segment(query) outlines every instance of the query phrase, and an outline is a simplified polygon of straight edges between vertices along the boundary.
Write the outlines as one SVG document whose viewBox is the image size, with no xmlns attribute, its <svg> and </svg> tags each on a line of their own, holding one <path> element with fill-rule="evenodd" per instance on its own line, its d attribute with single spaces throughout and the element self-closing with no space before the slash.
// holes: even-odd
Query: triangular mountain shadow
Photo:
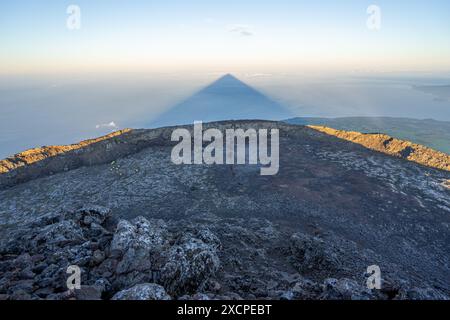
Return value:
<svg viewBox="0 0 450 320">
<path fill-rule="evenodd" d="M 227 74 L 193 95 L 187 99 L 171 108 L 167 111 L 155 119 L 151 124 L 152 127 L 159 127 L 172 125 L 191 124 L 195 121 L 201 121 L 206 122 L 224 120 L 237 120 L 250 119 L 273 120 L 280 120 L 288 118 L 291 114 L 288 110 L 255 89 L 236 78 L 232 74 Z"/>
</svg>

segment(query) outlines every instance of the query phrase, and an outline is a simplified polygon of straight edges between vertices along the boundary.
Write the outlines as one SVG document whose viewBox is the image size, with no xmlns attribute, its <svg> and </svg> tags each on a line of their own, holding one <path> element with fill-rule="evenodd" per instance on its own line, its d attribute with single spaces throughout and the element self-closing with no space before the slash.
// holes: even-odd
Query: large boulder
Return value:
<svg viewBox="0 0 450 320">
<path fill-rule="evenodd" d="M 171 300 L 171 297 L 168 295 L 163 287 L 157 284 L 151 283 L 140 284 L 136 285 L 131 288 L 121 291 L 117 293 L 113 296 L 112 300 Z"/>
<path fill-rule="evenodd" d="M 143 217 L 138 217 L 131 221 L 124 220 L 120 220 L 117 226 L 111 245 L 111 251 L 117 251 L 123 254 L 131 248 L 139 248 L 151 251 L 157 250 L 162 246 L 167 243 L 167 234 L 168 236 L 167 226 L 164 221 L 152 219 L 148 220 Z"/>
<path fill-rule="evenodd" d="M 363 286 L 359 284 L 355 281 L 350 279 L 345 278 L 341 279 L 328 278 L 324 282 L 322 286 L 323 291 L 319 298 L 329 300 L 368 300 L 377 298 L 375 291 Z"/>
<path fill-rule="evenodd" d="M 110 250 L 111 255 L 117 258 L 117 264 L 113 272 L 116 276 L 114 280 L 114 286 L 118 288 L 128 287 L 134 285 L 145 282 L 153 282 L 157 280 L 153 271 L 161 268 L 158 265 L 158 258 L 160 254 L 168 244 L 168 236 L 167 225 L 161 220 L 148 220 L 142 217 L 137 217 L 131 221 L 123 220 L 119 221 L 111 243 Z M 110 265 L 112 262 L 107 261 Z"/>
<path fill-rule="evenodd" d="M 330 243 L 326 242 L 319 238 L 314 236 L 310 236 L 302 233 L 294 233 L 290 239 L 290 251 L 293 265 L 301 272 L 305 273 L 312 272 L 332 273 L 339 267 L 340 263 L 337 251 Z"/>
<path fill-rule="evenodd" d="M 206 243 L 192 235 L 184 235 L 181 239 L 179 244 L 172 247 L 166 254 L 167 261 L 161 272 L 161 281 L 170 294 L 175 295 L 179 295 L 185 293 L 193 293 L 197 291 L 219 270 L 220 264 L 216 249 L 220 242 L 214 237 L 207 237 L 215 240 L 208 243 Z"/>
</svg>

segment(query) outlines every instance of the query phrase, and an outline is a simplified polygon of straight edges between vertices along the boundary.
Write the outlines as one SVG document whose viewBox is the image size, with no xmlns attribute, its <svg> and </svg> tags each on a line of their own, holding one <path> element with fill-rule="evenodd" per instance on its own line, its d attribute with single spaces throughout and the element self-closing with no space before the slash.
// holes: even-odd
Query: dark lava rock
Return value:
<svg viewBox="0 0 450 320">
<path fill-rule="evenodd" d="M 175 295 L 178 295 L 184 292 L 195 292 L 213 275 L 217 272 L 220 266 L 220 261 L 217 255 L 215 243 L 211 244 L 205 244 L 202 240 L 191 237 L 184 236 L 182 242 L 172 247 L 167 254 L 167 262 L 161 271 L 162 275 L 162 281 L 169 292 Z"/>
<path fill-rule="evenodd" d="M 100 300 L 102 295 L 102 293 L 101 288 L 98 287 L 94 285 L 95 286 L 81 286 L 81 289 L 75 289 L 74 292 L 75 298 L 78 300 Z"/>
<path fill-rule="evenodd" d="M 310 236 L 300 233 L 296 233 L 290 237 L 290 249 L 294 261 L 294 265 L 298 268 L 300 272 L 305 272 L 317 270 L 328 270 L 332 271 L 338 269 L 340 264 L 338 255 L 337 255 L 332 243 L 328 243 L 317 237 Z"/>
<path fill-rule="evenodd" d="M 152 283 L 143 283 L 145 284 L 140 284 L 128 289 L 120 291 L 113 296 L 112 300 L 171 300 L 171 298 L 166 292 L 162 286 Z"/>
<path fill-rule="evenodd" d="M 325 280 L 322 286 L 323 292 L 320 296 L 321 299 L 332 300 L 364 300 L 375 299 L 376 295 L 369 289 L 360 285 L 356 281 L 349 279 L 336 279 L 330 278 Z"/>
</svg>

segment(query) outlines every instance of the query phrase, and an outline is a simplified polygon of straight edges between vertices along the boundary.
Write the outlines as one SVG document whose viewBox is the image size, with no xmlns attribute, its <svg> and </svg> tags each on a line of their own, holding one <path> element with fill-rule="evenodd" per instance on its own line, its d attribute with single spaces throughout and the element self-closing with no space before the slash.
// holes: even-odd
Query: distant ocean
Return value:
<svg viewBox="0 0 450 320">
<path fill-rule="evenodd" d="M 146 126 L 153 119 L 166 110 L 184 100 L 218 78 L 218 74 L 183 76 L 172 74 L 139 75 L 125 74 L 110 76 L 30 77 L 0 77 L 0 159 L 29 148 L 57 144 L 67 144 L 102 135 L 115 130 L 128 127 L 137 128 Z M 330 117 L 351 116 L 385 116 L 443 120 L 450 121 L 450 100 L 414 88 L 414 86 L 433 85 L 450 85 L 450 79 L 426 78 L 354 78 L 342 77 L 309 79 L 301 76 L 258 74 L 241 74 L 237 73 L 236 77 L 254 87 L 280 104 L 284 105 L 296 116 Z"/>
</svg>

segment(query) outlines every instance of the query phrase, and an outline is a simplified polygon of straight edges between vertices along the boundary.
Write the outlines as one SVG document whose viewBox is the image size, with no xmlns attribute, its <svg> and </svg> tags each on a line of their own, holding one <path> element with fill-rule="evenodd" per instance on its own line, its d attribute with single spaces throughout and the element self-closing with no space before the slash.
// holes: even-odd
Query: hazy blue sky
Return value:
<svg viewBox="0 0 450 320">
<path fill-rule="evenodd" d="M 324 71 L 331 70 L 403 71 L 450 71 L 450 0 L 415 1 L 387 0 L 302 1 L 298 0 L 256 1 L 229 0 L 225 1 L 198 1 L 80 0 L 65 1 L 45 0 L 16 0 L 0 2 L 0 73 L 52 72 L 57 71 L 146 70 L 153 71 L 222 69 L 226 71 L 234 71 L 249 68 L 269 70 L 295 70 L 315 69 Z M 77 4 L 81 10 L 81 30 L 71 31 L 66 28 L 67 8 L 71 4 Z M 367 9 L 373 3 L 381 8 L 381 31 L 371 31 L 366 27 Z"/>
</svg>

